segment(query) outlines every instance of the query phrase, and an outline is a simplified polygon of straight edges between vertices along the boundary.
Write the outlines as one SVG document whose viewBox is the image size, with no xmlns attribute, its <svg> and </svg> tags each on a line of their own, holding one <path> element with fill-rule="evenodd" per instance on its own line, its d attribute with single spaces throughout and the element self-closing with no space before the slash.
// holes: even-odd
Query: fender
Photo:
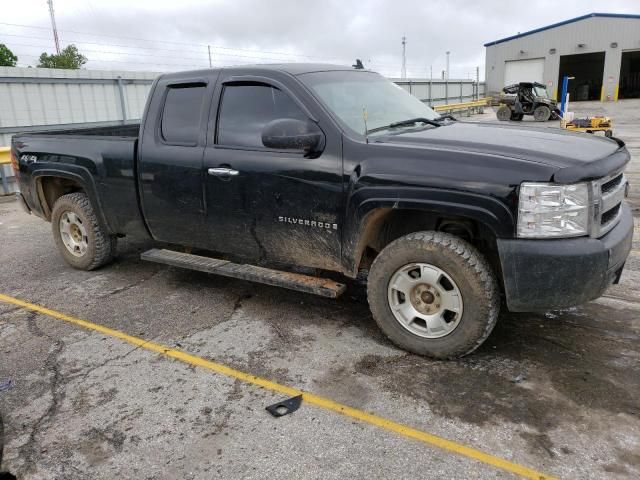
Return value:
<svg viewBox="0 0 640 480">
<path fill-rule="evenodd" d="M 50 212 L 45 212 L 43 206 L 44 199 L 41 196 L 41 190 L 39 186 L 43 177 L 57 177 L 72 180 L 80 185 L 88 196 L 95 213 L 102 227 L 109 233 L 114 233 L 104 213 L 103 207 L 97 194 L 97 188 L 93 176 L 86 168 L 69 164 L 64 164 L 64 169 L 60 169 L 60 164 L 48 164 L 44 162 L 34 165 L 31 175 L 33 183 L 32 187 L 34 194 L 33 200 L 37 202 L 37 205 L 41 210 L 44 217 L 50 217 Z"/>
<path fill-rule="evenodd" d="M 386 213 L 392 210 L 418 210 L 430 214 L 461 217 L 473 220 L 486 226 L 498 238 L 509 238 L 513 236 L 515 225 L 514 216 L 506 204 L 495 198 L 478 194 L 445 189 L 431 188 L 370 187 L 358 190 L 351 198 L 347 210 L 345 229 L 343 233 L 343 255 L 342 262 L 346 274 L 357 275 L 357 265 L 367 242 L 367 229 L 380 212 Z"/>
</svg>

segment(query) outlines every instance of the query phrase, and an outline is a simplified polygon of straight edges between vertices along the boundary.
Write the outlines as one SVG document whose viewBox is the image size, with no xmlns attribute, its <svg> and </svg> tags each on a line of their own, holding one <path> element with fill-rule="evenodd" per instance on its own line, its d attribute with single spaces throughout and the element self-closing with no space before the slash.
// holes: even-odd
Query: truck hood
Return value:
<svg viewBox="0 0 640 480">
<path fill-rule="evenodd" d="M 622 168 L 629 159 L 628 153 L 621 143 L 611 139 L 583 133 L 575 133 L 553 128 L 524 128 L 517 126 L 489 123 L 465 122 L 461 121 L 434 128 L 408 129 L 376 137 L 374 141 L 417 148 L 433 148 L 506 157 L 538 163 L 559 168 L 554 178 L 558 182 L 575 181 L 604 176 L 613 171 Z"/>
</svg>

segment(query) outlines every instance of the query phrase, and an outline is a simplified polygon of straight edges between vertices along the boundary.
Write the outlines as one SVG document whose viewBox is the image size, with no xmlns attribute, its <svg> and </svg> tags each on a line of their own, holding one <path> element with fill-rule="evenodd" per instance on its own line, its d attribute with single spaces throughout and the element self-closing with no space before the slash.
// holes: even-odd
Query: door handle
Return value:
<svg viewBox="0 0 640 480">
<path fill-rule="evenodd" d="M 220 167 L 218 168 L 209 168 L 208 170 L 208 174 L 214 176 L 224 177 L 237 176 L 239 173 L 239 171 L 229 168 Z"/>
</svg>

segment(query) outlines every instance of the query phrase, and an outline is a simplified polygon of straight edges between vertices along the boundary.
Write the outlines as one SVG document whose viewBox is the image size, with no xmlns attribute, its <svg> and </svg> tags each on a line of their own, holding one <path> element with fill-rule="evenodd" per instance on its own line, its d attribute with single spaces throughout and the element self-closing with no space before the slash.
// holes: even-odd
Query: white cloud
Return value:
<svg viewBox="0 0 640 480">
<path fill-rule="evenodd" d="M 401 36 L 407 36 L 407 63 L 410 76 L 425 76 L 432 64 L 435 77 L 445 68 L 445 51 L 451 51 L 451 77 L 464 77 L 475 74 L 475 67 L 484 64 L 484 43 L 497 39 L 603 9 L 603 3 L 591 0 L 557 2 L 552 0 L 526 1 L 411 0 L 403 1 L 363 0 L 352 2 L 333 0 L 234 0 L 163 2 L 155 0 L 111 0 L 107 2 L 92 0 L 54 0 L 57 22 L 62 44 L 76 43 L 89 59 L 88 68 L 156 70 L 176 70 L 208 66 L 207 44 L 213 45 L 213 60 L 216 65 L 281 61 L 332 61 L 336 63 L 351 63 L 358 57 L 368 66 L 390 76 L 399 76 L 401 63 Z M 42 28 L 26 28 L 0 24 L 0 43 L 5 43 L 19 56 L 21 64 L 34 64 L 42 51 L 53 51 L 48 11 L 45 0 L 4 0 L 2 22 Z M 617 13 L 637 13 L 638 0 L 611 0 L 605 4 L 607 11 Z"/>
</svg>

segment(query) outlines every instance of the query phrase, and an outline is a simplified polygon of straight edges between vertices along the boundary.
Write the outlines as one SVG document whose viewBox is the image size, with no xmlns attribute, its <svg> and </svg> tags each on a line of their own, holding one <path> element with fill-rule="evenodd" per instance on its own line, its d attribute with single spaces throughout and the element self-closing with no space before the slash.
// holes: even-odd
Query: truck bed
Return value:
<svg viewBox="0 0 640 480">
<path fill-rule="evenodd" d="M 139 124 L 31 132 L 14 136 L 12 142 L 14 150 L 28 149 L 34 152 L 38 152 L 34 159 L 27 159 L 20 189 L 36 214 L 43 216 L 45 212 L 40 210 L 37 189 L 37 179 L 41 176 L 57 176 L 59 171 L 65 172 L 84 186 L 90 197 L 103 215 L 110 232 L 117 234 L 146 233 L 138 205 L 135 163 L 138 142 Z"/>
</svg>

